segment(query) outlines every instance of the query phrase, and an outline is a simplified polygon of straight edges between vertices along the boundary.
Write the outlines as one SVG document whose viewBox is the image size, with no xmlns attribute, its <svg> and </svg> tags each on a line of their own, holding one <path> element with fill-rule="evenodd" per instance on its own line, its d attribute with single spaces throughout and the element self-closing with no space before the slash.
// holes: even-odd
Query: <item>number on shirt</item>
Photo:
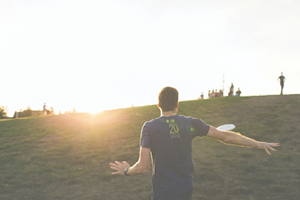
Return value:
<svg viewBox="0 0 300 200">
<path fill-rule="evenodd" d="M 176 138 L 180 137 L 178 125 L 175 123 L 173 124 L 169 124 L 170 132 L 171 139 L 172 138 Z"/>
</svg>

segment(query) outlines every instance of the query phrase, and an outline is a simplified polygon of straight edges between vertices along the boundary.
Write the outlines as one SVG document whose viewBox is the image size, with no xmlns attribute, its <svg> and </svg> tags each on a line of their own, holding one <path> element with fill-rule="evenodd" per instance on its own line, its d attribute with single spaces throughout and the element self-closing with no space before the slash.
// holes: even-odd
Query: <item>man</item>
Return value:
<svg viewBox="0 0 300 200">
<path fill-rule="evenodd" d="M 209 89 L 208 94 L 208 99 L 211 98 L 211 93 Z"/>
<path fill-rule="evenodd" d="M 202 99 L 204 99 L 204 95 L 202 91 L 200 97 Z"/>
<path fill-rule="evenodd" d="M 43 115 L 46 115 L 46 103 L 44 103 L 43 108 Z"/>
<path fill-rule="evenodd" d="M 271 155 L 268 150 L 277 151 L 271 147 L 278 147 L 279 143 L 271 143 L 259 142 L 236 133 L 228 131 L 218 131 L 215 127 L 205 124 L 202 120 L 194 118 L 176 115 L 179 106 L 178 99 L 178 92 L 175 88 L 169 87 L 164 87 L 159 94 L 159 102 L 158 106 L 161 111 L 161 117 L 157 118 L 145 123 L 142 129 L 141 136 L 141 144 L 139 160 L 132 167 L 125 161 L 122 163 L 115 161 L 115 163 L 110 163 L 110 168 L 116 171 L 111 174 L 127 175 L 132 176 L 142 174 L 148 171 L 150 163 L 150 150 L 152 154 L 153 177 L 152 175 L 152 196 L 153 200 L 191 200 L 193 189 L 193 180 L 192 173 L 194 168 L 192 158 L 192 139 L 198 136 L 206 136 L 223 142 L 223 143 L 255 148 L 264 149 L 267 153 Z"/>
<path fill-rule="evenodd" d="M 240 96 L 241 95 L 241 91 L 239 87 L 238 90 L 236 92 L 236 96 Z"/>
<path fill-rule="evenodd" d="M 284 88 L 285 77 L 283 76 L 283 72 L 281 72 L 281 76 L 279 76 L 277 80 L 280 80 L 281 90 L 280 96 L 281 95 L 283 95 L 283 86 Z"/>
</svg>

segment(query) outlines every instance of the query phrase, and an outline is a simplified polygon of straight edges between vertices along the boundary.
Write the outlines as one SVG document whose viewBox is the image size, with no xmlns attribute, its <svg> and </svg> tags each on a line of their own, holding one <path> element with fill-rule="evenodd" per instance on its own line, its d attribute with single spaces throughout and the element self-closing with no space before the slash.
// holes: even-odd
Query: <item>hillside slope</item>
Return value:
<svg viewBox="0 0 300 200">
<path fill-rule="evenodd" d="M 138 200 L 151 198 L 151 172 L 135 177 L 112 176 L 108 164 L 116 160 L 122 161 L 126 160 L 132 165 L 138 159 L 140 130 L 144 122 L 159 116 L 159 111 L 155 105 L 138 107 L 108 111 L 93 115 L 87 113 L 39 117 L 0 121 L 0 200 L 17 199 L 103 199 L 107 200 L 124 199 Z M 300 130 L 299 125 L 300 95 L 288 95 L 284 96 L 230 97 L 180 102 L 178 114 L 200 118 L 210 125 L 217 126 L 228 123 L 236 124 L 236 131 L 259 141 L 280 142 L 281 146 L 270 156 L 261 150 L 237 147 L 223 144 L 205 137 L 193 139 L 193 155 L 195 167 L 194 174 L 194 192 L 193 199 L 251 199 L 299 199 L 300 193 L 299 187 L 300 173 L 299 161 L 300 151 Z"/>
</svg>

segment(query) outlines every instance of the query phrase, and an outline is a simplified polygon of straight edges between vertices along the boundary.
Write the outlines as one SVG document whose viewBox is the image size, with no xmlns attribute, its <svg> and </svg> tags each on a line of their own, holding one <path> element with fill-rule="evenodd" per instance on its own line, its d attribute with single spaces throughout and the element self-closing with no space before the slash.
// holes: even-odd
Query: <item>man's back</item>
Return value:
<svg viewBox="0 0 300 200">
<path fill-rule="evenodd" d="M 207 134 L 209 127 L 203 121 L 189 117 L 176 115 L 168 117 L 160 117 L 145 123 L 142 131 L 141 146 L 151 149 L 153 160 L 153 176 L 152 180 L 153 188 L 153 199 L 167 199 L 187 191 L 193 188 L 192 173 L 194 168 L 192 158 L 192 139 L 197 136 L 202 136 Z"/>
</svg>

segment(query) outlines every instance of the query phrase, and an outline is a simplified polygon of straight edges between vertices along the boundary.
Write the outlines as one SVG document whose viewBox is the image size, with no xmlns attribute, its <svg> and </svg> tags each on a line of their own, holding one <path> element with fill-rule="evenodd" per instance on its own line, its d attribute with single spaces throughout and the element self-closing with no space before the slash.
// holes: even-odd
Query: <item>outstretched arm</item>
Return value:
<svg viewBox="0 0 300 200">
<path fill-rule="evenodd" d="M 280 146 L 279 143 L 272 143 L 260 142 L 242 135 L 241 134 L 229 131 L 220 131 L 215 128 L 216 127 L 211 126 L 207 135 L 209 137 L 214 139 L 219 140 L 226 144 L 228 144 L 246 147 L 252 148 L 263 149 L 270 155 L 271 155 L 270 151 L 268 150 L 276 151 L 278 151 L 272 147 L 278 147 Z"/>
<path fill-rule="evenodd" d="M 149 170 L 150 164 L 150 149 L 142 147 L 140 149 L 140 154 L 139 159 L 131 168 L 130 165 L 125 161 L 124 160 L 121 164 L 119 161 L 115 161 L 115 163 L 110 163 L 110 168 L 116 171 L 111 174 L 113 175 L 117 175 L 117 174 L 121 175 L 125 175 L 124 172 L 125 169 L 128 168 L 127 175 L 132 176 L 141 174 L 145 173 Z"/>
</svg>

